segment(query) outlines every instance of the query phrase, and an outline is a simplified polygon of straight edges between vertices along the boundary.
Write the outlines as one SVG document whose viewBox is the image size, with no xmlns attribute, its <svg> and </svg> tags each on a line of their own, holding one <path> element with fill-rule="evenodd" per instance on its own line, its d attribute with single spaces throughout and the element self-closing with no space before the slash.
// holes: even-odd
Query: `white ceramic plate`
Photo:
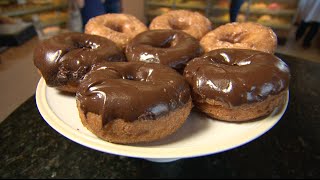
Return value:
<svg viewBox="0 0 320 180">
<path fill-rule="evenodd" d="M 138 144 L 134 145 L 122 145 L 110 143 L 102 140 L 97 137 L 85 128 L 81 123 L 76 106 L 76 101 L 74 96 L 66 95 L 61 93 L 55 89 L 47 86 L 44 79 L 40 79 L 37 87 L 36 96 L 36 100 L 39 111 L 47 123 L 54 129 L 71 140 L 80 144 L 96 150 L 108 153 L 125 156 L 145 159 L 157 162 L 167 162 L 183 158 L 194 157 L 209 155 L 229 150 L 249 142 L 259 137 L 270 129 L 280 120 L 286 109 L 288 103 L 289 91 L 287 94 L 287 101 L 284 107 L 277 109 L 269 116 L 257 121 L 242 123 L 230 123 L 214 120 L 200 113 L 192 111 L 186 123 L 174 134 L 165 139 L 151 143 Z"/>
</svg>

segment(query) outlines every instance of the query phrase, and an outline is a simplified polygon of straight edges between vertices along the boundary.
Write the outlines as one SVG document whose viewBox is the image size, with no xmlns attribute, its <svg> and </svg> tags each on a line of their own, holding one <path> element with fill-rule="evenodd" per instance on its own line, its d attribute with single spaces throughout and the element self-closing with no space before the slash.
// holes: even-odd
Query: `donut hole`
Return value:
<svg viewBox="0 0 320 180">
<path fill-rule="evenodd" d="M 96 43 L 94 43 L 90 41 L 86 41 L 84 42 L 73 42 L 73 46 L 77 49 L 98 49 L 96 48 L 100 46 Z M 73 49 L 68 49 L 67 52 L 68 52 Z"/>
<path fill-rule="evenodd" d="M 164 42 L 157 47 L 159 48 L 170 48 L 172 45 L 172 41 L 166 41 Z"/>
<path fill-rule="evenodd" d="M 133 72 L 133 74 L 129 73 L 127 74 L 123 74 L 122 77 L 123 80 L 134 81 L 144 81 L 145 79 L 145 75 L 142 75 L 142 76 L 138 74 L 134 74 Z"/>
<path fill-rule="evenodd" d="M 78 49 L 85 48 L 89 48 L 91 47 L 86 44 L 87 43 L 78 42 L 73 42 L 73 46 Z"/>
<path fill-rule="evenodd" d="M 221 38 L 221 41 L 227 42 L 232 44 L 237 43 L 234 39 L 231 39 L 233 38 L 229 36 L 225 36 Z"/>
<path fill-rule="evenodd" d="M 160 43 L 159 44 L 155 44 L 154 47 L 161 48 L 168 48 L 172 47 L 176 45 L 176 35 L 172 35 L 170 36 L 165 39 Z"/>
<path fill-rule="evenodd" d="M 236 67 L 246 66 L 251 64 L 251 61 L 231 61 L 231 62 L 227 59 L 223 57 L 219 58 L 214 60 L 212 59 L 211 61 L 215 62 L 213 63 L 219 62 L 217 63 L 222 64 L 230 66 L 238 66 Z"/>
<path fill-rule="evenodd" d="M 232 56 L 228 55 L 228 53 L 222 52 L 221 53 L 220 51 L 219 56 L 212 57 L 208 57 L 210 61 L 211 61 L 215 64 L 217 63 L 219 64 L 223 64 L 229 66 L 238 66 L 238 67 L 242 66 L 246 66 L 251 64 L 251 62 L 250 60 L 242 59 L 236 60 L 238 59 Z"/>
<path fill-rule="evenodd" d="M 153 77 L 153 71 L 155 70 L 148 68 L 141 67 L 136 71 L 138 72 L 129 72 L 125 73 L 122 75 L 122 79 L 132 81 L 140 81 L 147 82 L 152 81 Z"/>
<path fill-rule="evenodd" d="M 188 28 L 189 26 L 189 24 L 188 23 L 184 21 L 180 21 L 174 18 L 170 19 L 169 20 L 169 26 L 174 30 L 184 30 Z"/>
<path fill-rule="evenodd" d="M 139 80 L 130 74 L 127 74 L 123 76 L 123 79 L 132 81 L 136 81 Z"/>
<path fill-rule="evenodd" d="M 246 36 L 245 33 L 241 32 L 237 33 L 235 33 L 229 34 L 225 36 L 222 36 L 220 40 L 226 42 L 233 44 L 238 43 L 240 43 L 245 37 Z"/>
<path fill-rule="evenodd" d="M 108 29 L 109 28 L 114 31 L 122 33 L 123 31 L 123 29 L 121 25 L 117 24 L 107 24 L 105 25 Z"/>
<path fill-rule="evenodd" d="M 110 77 L 114 78 L 115 79 L 120 79 L 134 81 L 139 81 L 139 77 L 136 77 L 135 74 L 130 72 L 131 73 L 124 73 L 120 71 L 122 70 L 118 70 L 113 68 L 108 67 L 110 68 L 107 68 L 107 70 L 104 70 L 104 74 L 105 73 Z"/>
</svg>

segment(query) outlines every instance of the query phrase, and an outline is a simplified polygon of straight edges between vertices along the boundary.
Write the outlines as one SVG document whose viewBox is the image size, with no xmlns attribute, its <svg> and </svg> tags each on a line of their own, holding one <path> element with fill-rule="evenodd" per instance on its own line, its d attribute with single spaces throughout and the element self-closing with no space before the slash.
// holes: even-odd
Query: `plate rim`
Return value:
<svg viewBox="0 0 320 180">
<path fill-rule="evenodd" d="M 36 103 L 39 111 L 44 120 L 56 131 L 65 137 L 72 141 L 95 150 L 116 155 L 139 158 L 152 158 L 159 159 L 182 158 L 200 157 L 201 156 L 210 155 L 222 152 L 236 148 L 248 143 L 256 139 L 261 136 L 267 132 L 278 123 L 284 114 L 287 108 L 289 100 L 289 89 L 287 92 L 286 103 L 278 110 L 277 117 L 272 121 L 265 121 L 266 126 L 260 126 L 252 131 L 243 134 L 231 142 L 225 143 L 218 146 L 212 144 L 205 147 L 183 147 L 183 152 L 181 151 L 177 152 L 177 148 L 167 147 L 151 147 L 149 148 L 145 146 L 142 147 L 129 145 L 117 144 L 111 143 L 98 138 L 99 137 L 91 137 L 84 134 L 72 128 L 61 120 L 51 109 L 47 101 L 46 90 L 47 86 L 45 81 L 42 76 L 38 83 L 36 90 Z M 240 141 L 239 139 L 245 139 Z"/>
</svg>

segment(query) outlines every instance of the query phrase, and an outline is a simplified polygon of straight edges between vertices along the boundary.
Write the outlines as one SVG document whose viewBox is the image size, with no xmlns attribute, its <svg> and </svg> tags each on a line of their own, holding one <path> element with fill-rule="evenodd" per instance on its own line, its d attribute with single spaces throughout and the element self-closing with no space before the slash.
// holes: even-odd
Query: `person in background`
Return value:
<svg viewBox="0 0 320 180">
<path fill-rule="evenodd" d="M 100 15 L 108 13 L 119 13 L 122 11 L 121 6 L 121 1 L 119 0 L 78 0 L 78 2 L 81 12 L 83 24 L 84 25 L 87 23 L 90 18 Z"/>
<path fill-rule="evenodd" d="M 229 13 L 230 17 L 230 22 L 236 22 L 238 13 L 242 4 L 243 4 L 244 0 L 231 0 L 230 3 Z"/>
<path fill-rule="evenodd" d="M 121 1 L 119 0 L 105 0 L 105 11 L 108 13 L 121 13 L 122 11 Z"/>
<path fill-rule="evenodd" d="M 316 35 L 318 31 L 320 22 L 320 1 L 318 0 L 300 0 L 298 8 L 298 12 L 297 14 L 298 20 L 297 20 L 299 24 L 296 33 L 296 39 L 297 41 L 303 37 L 304 35 L 302 46 L 305 48 L 309 48 L 311 45 L 312 41 Z M 308 32 L 305 34 L 306 30 Z"/>
</svg>

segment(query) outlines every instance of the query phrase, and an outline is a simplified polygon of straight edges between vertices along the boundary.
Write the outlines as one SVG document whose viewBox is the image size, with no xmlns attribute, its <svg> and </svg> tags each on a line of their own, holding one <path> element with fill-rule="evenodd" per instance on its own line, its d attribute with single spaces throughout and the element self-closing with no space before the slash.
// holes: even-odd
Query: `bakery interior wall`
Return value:
<svg viewBox="0 0 320 180">
<path fill-rule="evenodd" d="M 131 14 L 135 16 L 143 22 L 145 23 L 146 22 L 146 18 L 144 12 L 145 11 L 144 0 L 122 0 L 121 3 L 122 3 L 122 7 L 123 13 Z"/>
<path fill-rule="evenodd" d="M 240 7 L 238 15 L 236 21 L 241 22 L 248 21 L 255 22 L 271 27 L 275 31 L 278 36 L 280 44 L 285 44 L 287 37 L 288 33 L 292 28 L 294 21 L 297 9 L 298 4 L 299 0 L 244 0 Z M 148 24 L 155 17 L 159 15 L 167 12 L 172 9 L 186 9 L 199 12 L 203 14 L 210 19 L 213 24 L 214 28 L 227 23 L 230 22 L 229 13 L 229 8 L 231 0 L 145 0 L 145 15 Z"/>
<path fill-rule="evenodd" d="M 229 22 L 229 8 L 230 0 L 121 0 L 122 12 L 134 15 L 143 22 L 147 24 L 156 16 L 165 13 L 172 9 L 188 9 L 202 13 L 212 21 L 215 27 Z M 237 18 L 237 21 L 254 21 L 272 27 L 281 38 L 280 40 L 285 39 L 281 37 L 287 36 L 288 32 L 292 27 L 296 12 L 298 0 L 245 0 L 241 7 L 240 11 Z M 68 18 L 68 1 L 58 0 L 45 0 L 41 1 L 31 0 L 25 0 L 26 3 L 19 6 L 1 6 L 7 2 L 12 2 L 8 0 L 0 0 L 0 15 L 10 14 L 23 19 L 23 20 L 31 22 L 38 18 L 45 32 L 51 32 L 58 31 L 57 27 L 64 27 L 69 19 Z M 11 10 L 15 10 L 17 13 L 10 13 Z"/>
</svg>

